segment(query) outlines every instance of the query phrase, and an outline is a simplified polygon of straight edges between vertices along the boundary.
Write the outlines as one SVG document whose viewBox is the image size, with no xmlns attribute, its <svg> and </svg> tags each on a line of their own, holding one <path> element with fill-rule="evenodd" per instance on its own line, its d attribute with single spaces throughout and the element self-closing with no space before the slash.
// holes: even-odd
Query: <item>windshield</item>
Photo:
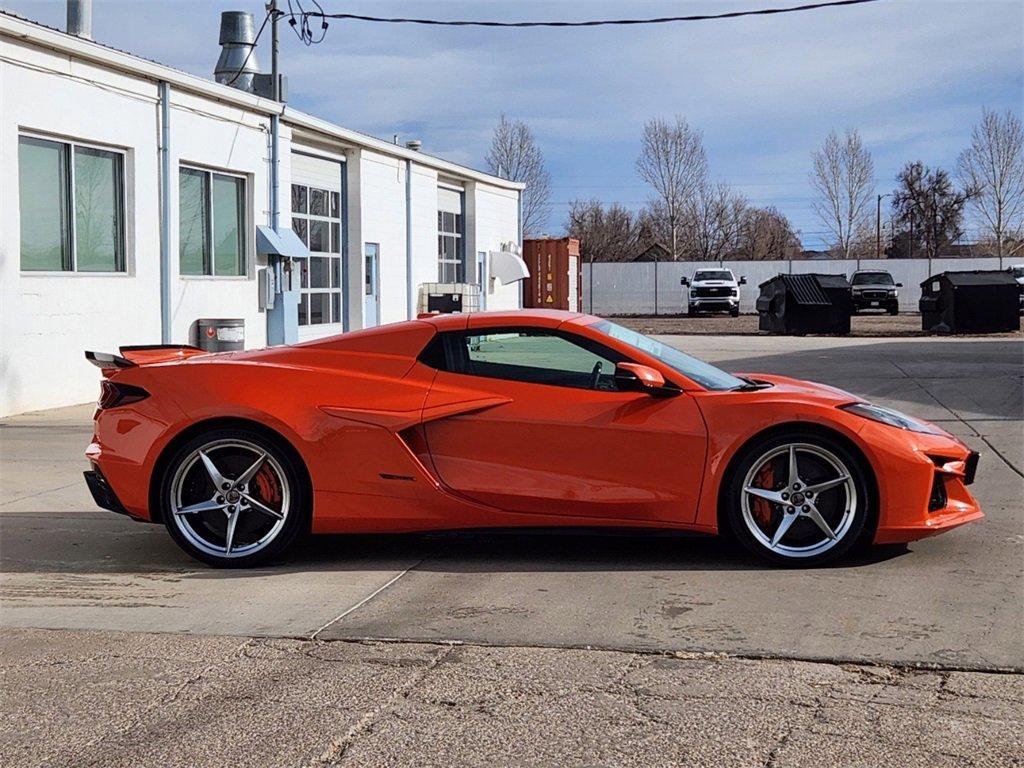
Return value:
<svg viewBox="0 0 1024 768">
<path fill-rule="evenodd" d="M 1019 278 L 1024 277 L 1024 266 L 1013 266 L 1012 269 L 1012 273 L 1014 278 Z"/>
<path fill-rule="evenodd" d="M 591 327 L 657 359 L 701 386 L 711 390 L 727 390 L 745 386 L 746 382 L 711 365 L 669 346 L 636 332 L 602 319 Z"/>
<path fill-rule="evenodd" d="M 704 270 L 702 271 L 697 271 L 694 276 L 694 281 L 715 280 L 732 281 L 734 278 L 731 272 L 727 270 Z"/>
<path fill-rule="evenodd" d="M 886 272 L 861 272 L 854 274 L 852 281 L 852 285 L 874 284 L 889 285 L 893 285 L 894 281 L 891 275 Z"/>
</svg>

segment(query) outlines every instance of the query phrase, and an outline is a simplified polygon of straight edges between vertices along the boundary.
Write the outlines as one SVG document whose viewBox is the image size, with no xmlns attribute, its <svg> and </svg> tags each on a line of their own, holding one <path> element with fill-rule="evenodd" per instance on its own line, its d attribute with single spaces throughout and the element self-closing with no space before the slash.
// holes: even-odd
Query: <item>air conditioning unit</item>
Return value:
<svg viewBox="0 0 1024 768">
<path fill-rule="evenodd" d="M 475 312 L 480 310 L 480 287 L 474 284 L 460 283 L 427 283 L 419 285 L 417 314 L 436 313 L 452 313 Z"/>
</svg>

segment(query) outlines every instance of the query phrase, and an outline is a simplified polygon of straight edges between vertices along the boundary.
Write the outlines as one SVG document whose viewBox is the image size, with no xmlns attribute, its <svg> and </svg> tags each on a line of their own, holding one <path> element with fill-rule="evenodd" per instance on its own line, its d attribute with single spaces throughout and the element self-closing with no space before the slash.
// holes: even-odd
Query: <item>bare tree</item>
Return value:
<svg viewBox="0 0 1024 768">
<path fill-rule="evenodd" d="M 724 259 L 737 249 L 740 230 L 747 204 L 743 196 L 733 192 L 729 186 L 723 183 L 715 184 L 704 178 L 686 201 L 683 220 L 683 240 L 680 248 L 687 258 L 697 261 L 711 261 Z"/>
<path fill-rule="evenodd" d="M 500 177 L 526 184 L 522 199 L 522 224 L 524 237 L 539 235 L 547 222 L 551 190 L 550 175 L 546 169 L 544 158 L 529 127 L 523 121 L 507 119 L 503 113 L 493 135 L 491 146 L 485 158 L 489 171 Z"/>
<path fill-rule="evenodd" d="M 983 222 L 999 257 L 1012 255 L 1024 248 L 1021 237 L 1024 226 L 1024 132 L 1020 119 L 1009 110 L 1002 115 L 984 108 L 982 121 L 973 128 L 971 146 L 960 154 L 958 165 L 958 175 L 963 186 L 971 195 L 970 205 Z"/>
<path fill-rule="evenodd" d="M 566 229 L 569 236 L 580 239 L 581 257 L 585 262 L 602 261 L 627 261 L 634 255 L 637 243 L 636 235 L 637 230 L 633 215 L 617 202 L 607 207 L 597 200 L 583 201 L 578 200 L 571 203 Z"/>
<path fill-rule="evenodd" d="M 744 213 L 739 233 L 738 251 L 733 257 L 751 260 L 779 260 L 795 258 L 800 252 L 802 247 L 798 234 L 793 228 L 788 218 L 772 206 L 764 208 L 750 208 Z"/>
<path fill-rule="evenodd" d="M 830 132 L 820 150 L 812 153 L 813 171 L 810 176 L 811 185 L 821 197 L 814 204 L 814 210 L 835 239 L 834 246 L 843 258 L 850 258 L 853 251 L 858 231 L 862 229 L 870 214 L 874 172 L 873 161 L 869 151 L 865 148 L 857 131 L 849 128 L 841 138 L 835 131 Z"/>
<path fill-rule="evenodd" d="M 691 198 L 706 173 L 706 158 L 700 132 L 689 125 L 683 117 L 677 116 L 673 125 L 659 118 L 648 121 L 644 127 L 641 152 L 635 166 L 640 177 L 653 188 L 663 209 L 669 235 L 669 244 L 673 260 L 679 257 L 680 227 L 687 200 Z"/>
<path fill-rule="evenodd" d="M 962 236 L 963 212 L 971 191 L 956 190 L 948 174 L 944 169 L 932 170 L 919 161 L 907 164 L 897 176 L 898 187 L 893 191 L 892 202 L 894 228 L 893 247 L 887 251 L 891 257 L 910 257 L 922 251 L 929 259 L 941 256 L 943 250 Z"/>
</svg>

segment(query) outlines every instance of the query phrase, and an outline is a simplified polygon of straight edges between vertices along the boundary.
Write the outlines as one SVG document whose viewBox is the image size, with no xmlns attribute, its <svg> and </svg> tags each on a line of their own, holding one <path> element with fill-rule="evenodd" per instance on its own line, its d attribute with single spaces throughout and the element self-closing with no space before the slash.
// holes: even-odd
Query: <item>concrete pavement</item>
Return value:
<svg viewBox="0 0 1024 768">
<path fill-rule="evenodd" d="M 75 767 L 316 766 L 332 765 L 399 768 L 633 766 L 640 768 L 882 766 L 941 768 L 1019 766 L 1024 752 L 1024 692 L 1016 675 L 940 672 L 785 661 L 758 661 L 557 649 L 524 649 L 401 643 L 350 643 L 6 629 L 0 636 L 0 675 L 6 695 L 0 714 L 0 749 L 6 768 L 29 766 Z"/>
<path fill-rule="evenodd" d="M 876 549 L 841 561 L 836 567 L 806 571 L 769 569 L 723 542 L 704 538 L 525 534 L 322 538 L 301 545 L 287 562 L 273 568 L 228 573 L 205 568 L 182 555 L 161 527 L 138 524 L 94 508 L 80 479 L 82 447 L 89 438 L 88 407 L 18 417 L 3 423 L 2 582 L 2 624 L 8 626 L 297 637 L 402 639 L 515 645 L 724 652 L 752 656 L 930 665 L 983 669 L 1024 669 L 1021 555 L 1024 544 L 1021 342 L 998 340 L 665 337 L 672 343 L 733 370 L 776 372 L 832 383 L 942 423 L 984 454 L 975 490 L 988 516 L 984 522 L 905 547 Z"/>
<path fill-rule="evenodd" d="M 270 568 L 228 572 L 210 570 L 183 556 L 161 527 L 141 524 L 95 509 L 81 480 L 91 407 L 77 407 L 0 421 L 0 749 L 6 765 L 643 765 L 1020 765 L 1024 656 L 1024 507 L 1024 347 L 1019 340 L 872 339 L 673 337 L 665 340 L 731 370 L 772 372 L 824 381 L 942 423 L 983 453 L 975 492 L 988 515 L 984 521 L 929 540 L 848 557 L 832 568 L 807 571 L 769 569 L 724 542 L 706 538 L 526 533 L 317 538 L 301 544 L 287 561 Z"/>
</svg>

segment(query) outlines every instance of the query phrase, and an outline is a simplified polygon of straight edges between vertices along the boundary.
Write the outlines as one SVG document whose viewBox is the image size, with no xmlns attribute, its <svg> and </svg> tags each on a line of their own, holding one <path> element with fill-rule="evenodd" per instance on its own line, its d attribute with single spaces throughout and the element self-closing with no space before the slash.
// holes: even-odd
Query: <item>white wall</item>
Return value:
<svg viewBox="0 0 1024 768">
<path fill-rule="evenodd" d="M 413 163 L 411 171 L 412 192 L 411 199 L 413 266 L 413 317 L 417 309 L 419 285 L 438 281 L 437 213 L 438 209 L 438 175 L 436 170 Z"/>
<path fill-rule="evenodd" d="M 719 266 L 720 262 L 676 262 L 604 263 L 593 264 L 593 278 L 590 264 L 583 264 L 583 309 L 598 315 L 668 315 L 686 313 L 685 289 L 680 284 L 681 276 L 691 277 L 696 269 Z M 806 274 L 810 273 L 841 274 L 849 277 L 857 269 L 879 269 L 889 271 L 896 282 L 904 283 L 899 292 L 900 312 L 916 312 L 921 293 L 919 284 L 930 275 L 949 270 L 994 270 L 1007 268 L 1012 260 L 993 258 L 949 258 L 945 259 L 900 259 L 860 260 L 841 260 L 723 261 L 720 265 L 731 270 L 737 277 L 746 276 L 747 284 L 740 287 L 740 310 L 745 313 L 755 313 L 755 302 L 760 293 L 759 285 L 780 273 Z M 657 296 L 655 292 L 655 270 L 657 270 Z"/>
<path fill-rule="evenodd" d="M 397 158 L 363 150 L 360 154 L 361 239 L 349 242 L 353 255 L 358 254 L 358 269 L 353 275 L 358 277 L 361 298 L 364 275 L 364 243 L 378 243 L 380 247 L 379 270 L 380 301 L 378 310 L 381 325 L 406 319 L 406 248 L 405 225 L 405 163 Z M 358 310 L 362 316 L 362 298 Z"/>
<path fill-rule="evenodd" d="M 268 118 L 171 90 L 171 156 L 172 178 L 170 188 L 171 228 L 171 326 L 173 343 L 195 343 L 194 326 L 200 318 L 242 318 L 245 322 L 245 347 L 252 348 L 266 346 L 266 317 L 257 307 L 256 269 L 267 264 L 262 257 L 257 265 L 255 246 L 255 225 L 268 225 L 270 218 L 269 185 L 270 124 Z M 178 185 L 177 170 L 181 165 L 245 176 L 248 220 L 247 227 L 247 273 L 239 277 L 189 276 L 179 274 Z M 290 190 L 288 169 L 290 156 L 288 134 L 283 130 L 280 145 L 282 173 L 281 190 Z M 282 223 L 287 225 L 288 193 L 281 194 Z M 158 239 L 154 239 L 153 262 L 158 265 Z M 158 330 L 153 342 L 160 342 Z M 142 187 L 149 195 L 153 188 Z"/>
<path fill-rule="evenodd" d="M 83 358 L 83 350 L 116 351 L 120 345 L 160 343 L 160 110 L 158 89 L 149 64 L 141 61 L 139 71 L 83 62 L 72 53 L 57 53 L 19 36 L 2 35 L 0 43 L 0 415 L 92 401 L 98 394 L 99 373 Z M 250 98 L 245 108 L 232 100 L 193 95 L 171 85 L 170 276 L 171 343 L 194 343 L 193 328 L 199 318 L 243 318 L 248 348 L 266 345 L 266 316 L 258 310 L 257 272 L 266 262 L 255 254 L 255 225 L 270 223 L 270 120 Z M 23 131 L 125 151 L 126 241 L 127 272 L 121 274 L 21 272 L 18 173 L 18 137 Z M 380 320 L 385 323 L 407 319 L 406 230 L 406 161 L 377 146 L 376 151 L 318 133 L 311 139 L 306 125 L 301 141 L 315 141 L 346 157 L 349 297 L 349 328 L 363 327 L 363 243 L 380 243 Z M 235 277 L 180 276 L 178 251 L 178 164 L 241 175 L 247 181 L 247 274 Z M 466 170 L 467 213 L 472 195 L 473 215 L 467 217 L 466 257 L 471 266 L 478 250 L 496 250 L 502 242 L 517 240 L 517 191 L 468 180 L 479 175 Z M 411 159 L 411 208 L 413 287 L 437 280 L 437 172 L 426 155 L 421 163 Z M 289 225 L 292 131 L 282 123 L 279 170 L 282 224 Z M 519 285 L 497 286 L 489 299 L 490 309 L 519 306 Z M 169 81 L 180 75 L 167 69 Z"/>
<path fill-rule="evenodd" d="M 518 193 L 478 182 L 467 183 L 467 210 L 472 223 L 467 226 L 466 260 L 471 265 L 475 264 L 477 252 L 499 251 L 503 242 L 518 242 Z M 486 306 L 488 311 L 516 309 L 521 307 L 521 282 L 504 285 L 493 278 L 487 288 Z"/>
<path fill-rule="evenodd" d="M 156 86 L 132 80 L 0 37 L 0 222 L 0 415 L 91 400 L 99 394 L 99 372 L 83 359 L 85 349 L 116 350 L 118 345 L 159 341 L 159 214 L 157 196 L 139 191 L 158 189 L 157 120 Z M 127 273 L 96 276 L 84 273 L 22 273 L 20 269 L 20 217 L 18 183 L 18 138 L 21 131 L 39 132 L 57 139 L 74 139 L 127 150 L 125 165 L 127 208 Z"/>
</svg>

